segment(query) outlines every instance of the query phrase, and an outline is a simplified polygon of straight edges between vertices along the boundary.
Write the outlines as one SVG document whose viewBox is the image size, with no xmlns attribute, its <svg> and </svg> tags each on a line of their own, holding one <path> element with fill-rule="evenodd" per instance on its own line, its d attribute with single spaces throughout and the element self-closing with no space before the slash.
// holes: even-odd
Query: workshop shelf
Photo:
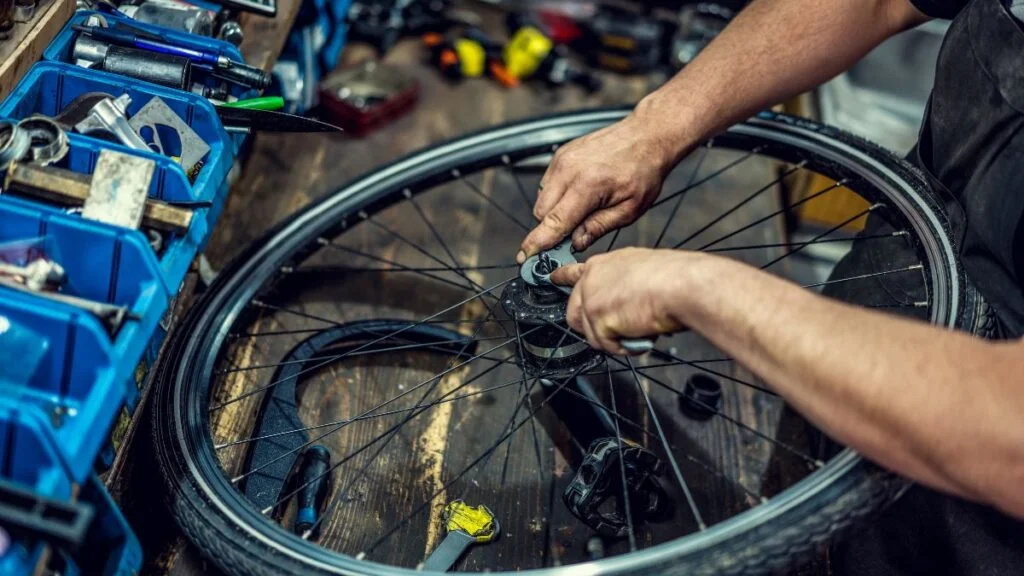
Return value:
<svg viewBox="0 0 1024 576">
<path fill-rule="evenodd" d="M 210 146 L 205 163 L 193 185 L 198 197 L 216 193 L 231 167 L 237 143 L 225 131 L 212 105 L 200 96 L 104 72 L 90 70 L 58 62 L 39 62 L 33 66 L 0 107 L 0 117 L 22 119 L 37 113 L 54 117 L 80 95 L 91 92 L 104 92 L 116 97 L 127 93 L 132 101 L 128 109 L 129 116 L 137 112 L 154 97 L 159 97 Z"/>
<path fill-rule="evenodd" d="M 0 479 L 32 491 L 43 498 L 54 500 L 69 500 L 72 496 L 72 484 L 68 468 L 60 454 L 47 417 L 38 407 L 21 403 L 0 392 Z M 42 542 L 15 541 L 0 559 L 0 574 L 29 574 L 45 550 Z"/>
<path fill-rule="evenodd" d="M 188 231 L 181 235 L 168 235 L 160 254 L 159 261 L 165 284 L 172 295 L 177 292 L 196 254 L 205 243 L 214 224 L 215 215 L 212 206 L 224 203 L 220 195 L 223 185 L 211 190 L 193 189 L 181 167 L 168 157 L 153 153 L 148 153 L 74 134 L 69 134 L 70 149 L 68 154 L 58 166 L 77 172 L 93 174 L 101 149 L 116 149 L 120 152 L 151 159 L 157 164 L 150 186 L 149 197 L 171 203 L 201 203 L 209 206 L 196 208 Z"/>
<path fill-rule="evenodd" d="M 64 267 L 68 281 L 62 293 L 128 308 L 133 317 L 126 319 L 112 338 L 97 318 L 78 307 L 49 300 L 37 295 L 0 286 L 0 313 L 36 332 L 48 344 L 37 369 L 19 382 L 5 382 L 0 394 L 34 404 L 53 414 L 58 445 L 69 463 L 73 480 L 81 481 L 87 476 L 100 449 L 105 444 L 108 431 L 122 405 L 134 406 L 139 393 L 134 378 L 135 369 L 170 300 L 152 249 L 139 231 L 101 224 L 26 201 L 0 195 L 0 243 L 44 236 L 49 255 Z"/>
</svg>

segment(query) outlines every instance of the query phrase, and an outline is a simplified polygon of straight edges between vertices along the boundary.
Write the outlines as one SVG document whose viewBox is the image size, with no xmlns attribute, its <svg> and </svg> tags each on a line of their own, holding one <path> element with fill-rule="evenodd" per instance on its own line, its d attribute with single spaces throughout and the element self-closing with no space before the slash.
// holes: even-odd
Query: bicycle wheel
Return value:
<svg viewBox="0 0 1024 576">
<path fill-rule="evenodd" d="M 626 109 L 572 113 L 493 128 L 418 152 L 349 183 L 275 227 L 228 266 L 174 334 L 156 370 L 153 435 L 169 506 L 187 536 L 219 567 L 230 574 L 410 574 L 439 544 L 450 502 L 487 503 L 500 522 L 500 537 L 471 549 L 455 568 L 468 571 L 534 570 L 538 573 L 637 574 L 761 574 L 784 568 L 888 503 L 906 483 L 846 450 L 823 462 L 777 423 L 784 403 L 765 386 L 691 333 L 661 339 L 654 353 L 632 361 L 595 354 L 560 321 L 557 302 L 543 301 L 528 323 L 511 287 L 524 287 L 512 256 L 530 220 L 531 191 L 556 146 L 625 117 Z M 941 206 L 915 168 L 874 145 L 811 121 L 765 112 L 700 146 L 675 172 L 684 186 L 663 196 L 643 218 L 590 249 L 596 251 L 632 244 L 716 251 L 785 274 L 790 255 L 816 245 L 881 247 L 884 268 L 807 284 L 808 289 L 883 283 L 889 303 L 861 302 L 952 328 L 974 330 L 981 306 L 961 270 Z M 853 190 L 865 203 L 844 223 L 797 243 L 764 242 L 764 231 L 796 208 L 841 189 Z M 695 373 L 711 374 L 722 382 L 722 404 L 696 406 L 704 419 L 688 419 L 677 408 L 684 378 Z M 781 209 L 770 199 L 777 185 L 806 171 L 830 179 L 825 187 Z M 713 211 L 700 202 L 700 189 L 725 181 L 736 198 L 730 209 Z M 773 177 L 740 190 L 741 166 L 764 162 Z M 854 238 L 843 231 L 870 215 L 887 225 Z M 606 545 L 598 555 L 594 534 Z"/>
</svg>

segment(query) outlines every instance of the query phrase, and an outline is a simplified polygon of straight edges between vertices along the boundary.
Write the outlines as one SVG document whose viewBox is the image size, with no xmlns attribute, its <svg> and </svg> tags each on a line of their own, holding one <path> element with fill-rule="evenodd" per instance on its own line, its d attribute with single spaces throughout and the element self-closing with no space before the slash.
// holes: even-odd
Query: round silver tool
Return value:
<svg viewBox="0 0 1024 576">
<path fill-rule="evenodd" d="M 572 252 L 572 244 L 571 239 L 567 238 L 549 250 L 542 252 L 527 259 L 520 267 L 520 276 L 524 282 L 532 286 L 551 286 L 550 273 L 561 266 L 578 263 Z"/>
<path fill-rule="evenodd" d="M 10 162 L 22 159 L 29 150 L 30 136 L 15 123 L 10 121 L 0 121 L 0 168 L 7 166 Z"/>
<path fill-rule="evenodd" d="M 35 0 L 16 0 L 14 8 L 14 21 L 18 23 L 26 23 L 31 21 L 35 14 L 36 8 L 36 4 Z"/>
<path fill-rule="evenodd" d="M 30 141 L 29 152 L 26 157 L 28 161 L 43 166 L 48 166 L 58 162 L 66 156 L 69 146 L 67 135 L 61 127 L 51 119 L 40 116 L 34 116 L 20 121 L 17 127 L 26 133 Z"/>
</svg>

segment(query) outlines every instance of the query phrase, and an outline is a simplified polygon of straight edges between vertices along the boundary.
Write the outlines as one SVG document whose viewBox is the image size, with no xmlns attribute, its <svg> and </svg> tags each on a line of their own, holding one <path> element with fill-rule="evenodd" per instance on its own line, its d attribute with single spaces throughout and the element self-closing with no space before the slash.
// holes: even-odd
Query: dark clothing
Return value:
<svg viewBox="0 0 1024 576">
<path fill-rule="evenodd" d="M 908 158 L 926 171 L 935 186 L 943 192 L 968 277 L 997 313 L 1001 337 L 1020 337 L 1024 330 L 1024 111 L 1024 31 L 1009 12 L 1004 0 L 911 0 L 926 14 L 954 19 L 940 51 L 935 84 L 918 144 Z M 832 557 L 837 576 L 951 575 L 964 576 L 996 576 L 1024 574 L 1024 524 L 990 508 L 914 486 L 875 523 L 835 548 Z M 878 259 L 896 260 L 914 256 L 867 246 L 847 256 L 833 274 L 847 276 L 853 269 L 880 269 Z M 872 299 L 871 305 L 915 300 L 923 296 L 897 284 L 894 277 L 881 279 L 870 294 L 857 297 Z M 945 433 L 956 433 L 957 422 L 951 422 Z M 854 295 L 833 293 L 837 298 Z"/>
</svg>

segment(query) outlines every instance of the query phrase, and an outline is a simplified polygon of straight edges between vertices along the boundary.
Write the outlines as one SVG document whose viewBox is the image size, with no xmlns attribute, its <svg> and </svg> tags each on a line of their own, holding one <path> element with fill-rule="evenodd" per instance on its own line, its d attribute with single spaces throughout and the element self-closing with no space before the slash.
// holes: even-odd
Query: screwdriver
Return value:
<svg viewBox="0 0 1024 576">
<path fill-rule="evenodd" d="M 122 46 L 126 46 L 158 53 L 188 58 L 195 62 L 213 67 L 217 75 L 234 83 L 262 90 L 270 86 L 271 77 L 261 69 L 237 62 L 219 54 L 175 45 L 132 32 L 109 28 L 93 27 L 78 25 L 72 25 L 73 30 L 99 40 Z"/>
</svg>

